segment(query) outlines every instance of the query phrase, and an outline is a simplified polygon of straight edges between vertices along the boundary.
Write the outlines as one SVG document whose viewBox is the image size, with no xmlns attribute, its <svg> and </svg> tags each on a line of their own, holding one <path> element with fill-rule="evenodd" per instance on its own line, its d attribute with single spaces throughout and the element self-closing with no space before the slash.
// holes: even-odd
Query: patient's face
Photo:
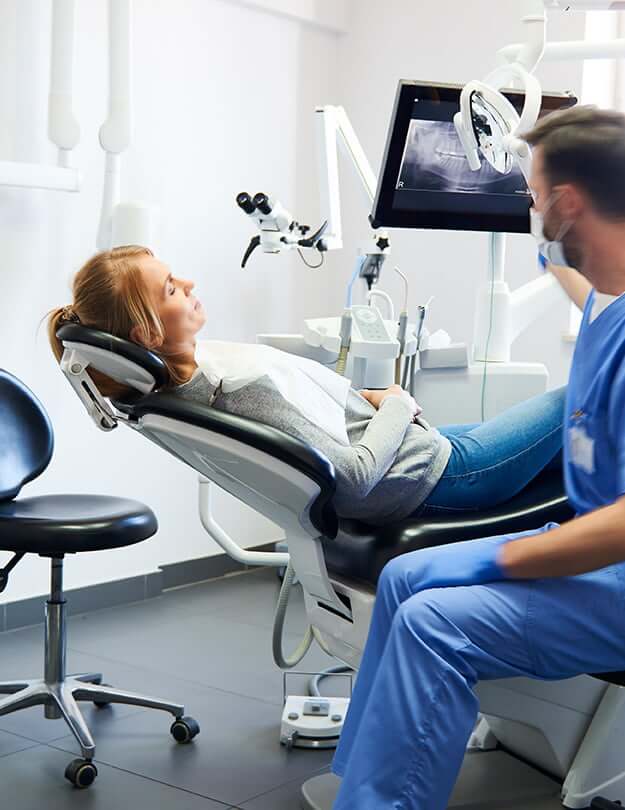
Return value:
<svg viewBox="0 0 625 810">
<path fill-rule="evenodd" d="M 144 256 L 140 261 L 141 270 L 164 327 L 165 339 L 161 349 L 173 353 L 192 342 L 195 336 L 205 323 L 206 317 L 200 301 L 193 294 L 194 285 L 192 281 L 174 276 L 167 265 L 152 256 Z"/>
</svg>

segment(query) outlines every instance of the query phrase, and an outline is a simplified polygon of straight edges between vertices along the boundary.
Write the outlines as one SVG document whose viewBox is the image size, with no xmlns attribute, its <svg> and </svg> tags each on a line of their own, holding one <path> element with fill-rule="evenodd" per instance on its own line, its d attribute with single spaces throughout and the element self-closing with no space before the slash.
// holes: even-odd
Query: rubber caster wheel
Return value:
<svg viewBox="0 0 625 810">
<path fill-rule="evenodd" d="M 200 731 L 199 725 L 195 719 L 189 716 L 185 716 L 175 720 L 170 729 L 170 732 L 176 741 L 181 744 L 189 743 Z"/>
<path fill-rule="evenodd" d="M 107 700 L 94 700 L 93 703 L 95 707 L 100 708 L 100 709 L 110 705 L 111 702 Z M 104 687 L 107 687 L 111 686 L 110 684 L 102 683 L 97 684 Z"/>
<path fill-rule="evenodd" d="M 65 771 L 65 777 L 76 787 L 80 789 L 84 789 L 90 786 L 96 779 L 98 772 L 96 767 L 92 761 L 78 758 L 69 763 Z"/>
</svg>

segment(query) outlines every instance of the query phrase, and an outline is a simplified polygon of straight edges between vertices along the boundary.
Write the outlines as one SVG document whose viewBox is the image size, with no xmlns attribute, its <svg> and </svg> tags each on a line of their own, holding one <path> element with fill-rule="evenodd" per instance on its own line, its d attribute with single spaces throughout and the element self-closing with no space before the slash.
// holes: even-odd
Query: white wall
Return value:
<svg viewBox="0 0 625 810">
<path fill-rule="evenodd" d="M 297 184 L 298 132 L 309 124 L 302 114 L 327 95 L 336 59 L 337 39 L 328 27 L 306 25 L 288 17 L 220 0 L 136 0 L 134 13 L 135 73 L 135 130 L 133 147 L 124 158 L 123 198 L 159 203 L 164 218 L 157 252 L 176 271 L 194 278 L 209 316 L 204 336 L 253 341 L 256 332 L 298 327 L 291 305 L 298 285 L 292 257 L 255 256 L 244 274 L 238 266 L 253 229 L 233 203 L 236 193 L 244 189 L 273 191 L 286 201 L 295 199 Z M 124 427 L 103 435 L 92 424 L 51 358 L 44 329 L 36 330 L 46 310 L 70 302 L 68 279 L 93 251 L 99 211 L 103 161 L 96 134 L 106 114 L 106 0 L 81 0 L 78 5 L 75 104 L 83 135 L 74 160 L 86 175 L 83 191 L 75 196 L 0 188 L 0 365 L 21 377 L 43 401 L 56 430 L 56 452 L 48 472 L 24 490 L 24 496 L 48 492 L 93 492 L 129 496 L 153 506 L 161 526 L 156 537 L 131 549 L 73 557 L 65 569 L 68 588 L 149 572 L 160 564 L 219 552 L 198 523 L 196 474 Z M 0 0 L 0 159 L 53 162 L 55 154 L 46 137 L 50 4 L 47 0 Z M 217 518 L 248 546 L 279 538 L 279 529 L 226 496 L 217 501 Z M 47 591 L 47 563 L 37 558 L 21 563 L 1 599 L 8 601 Z"/>
</svg>

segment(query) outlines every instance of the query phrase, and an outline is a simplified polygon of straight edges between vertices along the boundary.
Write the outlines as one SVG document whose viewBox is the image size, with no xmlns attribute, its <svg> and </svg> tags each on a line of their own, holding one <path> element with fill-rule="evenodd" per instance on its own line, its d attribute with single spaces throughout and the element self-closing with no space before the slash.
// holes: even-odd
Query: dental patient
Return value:
<svg viewBox="0 0 625 810">
<path fill-rule="evenodd" d="M 492 507 L 513 497 L 547 466 L 560 465 L 565 389 L 541 394 L 480 425 L 456 425 L 437 429 L 430 427 L 415 400 L 398 386 L 376 391 L 355 391 L 346 379 L 317 362 L 264 346 L 196 339 L 207 319 L 202 305 L 193 294 L 194 283 L 176 276 L 145 247 L 127 246 L 97 254 L 74 276 L 72 304 L 51 311 L 48 322 L 49 338 L 58 361 L 64 350 L 55 333 L 65 322 L 76 322 L 135 342 L 159 355 L 169 370 L 168 392 L 192 401 L 270 425 L 322 451 L 335 467 L 337 487 L 334 503 L 337 514 L 379 525 L 416 515 Z M 89 372 L 104 395 L 121 398 L 130 391 L 91 368 Z"/>
</svg>

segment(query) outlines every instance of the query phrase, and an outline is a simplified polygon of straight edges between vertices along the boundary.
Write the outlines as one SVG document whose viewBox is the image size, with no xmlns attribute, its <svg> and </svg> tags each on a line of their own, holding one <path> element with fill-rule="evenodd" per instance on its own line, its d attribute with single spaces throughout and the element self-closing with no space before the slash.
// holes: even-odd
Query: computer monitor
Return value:
<svg viewBox="0 0 625 810">
<path fill-rule="evenodd" d="M 392 116 L 371 219 L 373 227 L 391 227 L 526 233 L 530 231 L 529 218 L 531 197 L 521 170 L 516 163 L 508 174 L 500 174 L 484 159 L 480 170 L 474 172 L 470 168 L 452 120 L 458 110 L 462 86 L 402 80 L 399 84 Z M 541 116 L 558 109 L 572 106 L 578 101 L 572 94 L 543 94 Z M 523 92 L 506 91 L 505 95 L 521 113 L 524 100 Z"/>
</svg>

